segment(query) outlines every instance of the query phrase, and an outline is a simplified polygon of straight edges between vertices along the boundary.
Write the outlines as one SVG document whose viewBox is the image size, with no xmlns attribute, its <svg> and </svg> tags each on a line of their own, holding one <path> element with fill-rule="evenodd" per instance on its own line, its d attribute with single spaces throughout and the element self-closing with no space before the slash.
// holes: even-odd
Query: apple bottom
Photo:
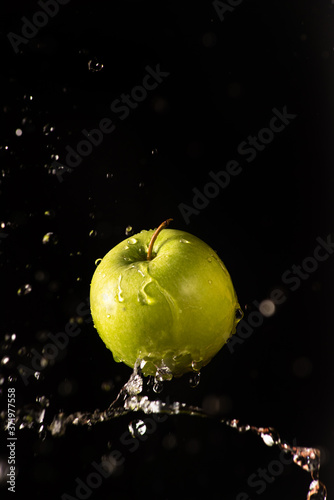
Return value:
<svg viewBox="0 0 334 500">
<path fill-rule="evenodd" d="M 181 377 L 183 374 L 191 372 L 199 372 L 203 367 L 207 365 L 226 343 L 229 338 L 235 333 L 235 327 L 228 336 L 220 337 L 219 342 L 209 347 L 205 345 L 202 350 L 184 346 L 177 350 L 165 349 L 167 350 L 157 349 L 153 348 L 151 352 L 143 351 L 139 351 L 135 361 L 121 356 L 117 356 L 107 341 L 106 345 L 111 351 L 116 362 L 123 362 L 132 369 L 136 365 L 141 367 L 142 374 L 145 376 L 153 376 L 160 380 L 170 380 L 174 377 Z"/>
</svg>

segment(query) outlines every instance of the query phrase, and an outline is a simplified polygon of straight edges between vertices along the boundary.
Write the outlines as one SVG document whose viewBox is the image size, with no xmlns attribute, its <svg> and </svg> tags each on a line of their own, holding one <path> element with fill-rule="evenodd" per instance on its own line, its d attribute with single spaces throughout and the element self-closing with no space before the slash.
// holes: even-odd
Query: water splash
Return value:
<svg viewBox="0 0 334 500">
<path fill-rule="evenodd" d="M 240 433 L 252 432 L 261 438 L 264 444 L 269 447 L 275 446 L 285 453 L 290 455 L 294 463 L 311 475 L 311 481 L 307 495 L 306 500 L 327 500 L 327 493 L 326 486 L 319 480 L 320 466 L 320 449 L 297 446 L 282 441 L 278 431 L 271 427 L 259 427 L 242 423 L 237 419 L 226 420 L 218 418 L 205 412 L 202 408 L 177 401 L 172 403 L 149 399 L 147 395 L 142 395 L 144 384 L 142 370 L 146 363 L 139 358 L 128 381 L 122 387 L 116 398 L 106 410 L 101 411 L 97 409 L 93 412 L 83 412 L 79 411 L 69 415 L 60 412 L 54 416 L 50 424 L 45 424 L 44 420 L 50 401 L 44 396 L 37 398 L 35 404 L 18 409 L 15 421 L 17 429 L 32 429 L 38 432 L 41 437 L 45 438 L 48 433 L 55 437 L 62 436 L 66 433 L 67 427 L 72 425 L 90 427 L 98 423 L 105 422 L 133 412 L 141 412 L 145 414 L 158 414 L 178 415 L 182 414 L 190 416 L 216 420 L 221 424 L 234 429 Z M 140 419 L 133 419 L 128 426 L 129 431 L 132 436 L 144 435 L 147 429 L 144 421 Z M 153 391 L 159 393 L 163 383 L 168 377 L 163 371 L 154 377 Z M 8 430 L 6 422 L 6 412 L 1 412 L 0 421 L 2 429 Z M 199 382 L 199 372 L 192 374 Z M 150 377 L 148 384 L 153 381 Z"/>
</svg>

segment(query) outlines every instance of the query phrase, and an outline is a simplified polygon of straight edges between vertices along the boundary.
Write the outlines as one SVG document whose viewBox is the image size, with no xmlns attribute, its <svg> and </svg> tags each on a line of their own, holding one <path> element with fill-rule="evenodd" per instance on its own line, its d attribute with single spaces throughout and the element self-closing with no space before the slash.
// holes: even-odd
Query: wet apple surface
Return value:
<svg viewBox="0 0 334 500">
<path fill-rule="evenodd" d="M 96 329 L 107 347 L 111 350 L 116 361 L 122 361 L 132 368 L 138 358 L 143 360 L 142 366 L 144 375 L 156 375 L 157 371 L 164 372 L 165 378 L 171 378 L 189 371 L 198 371 L 212 359 L 235 331 L 236 325 L 240 318 L 240 306 L 228 271 L 214 250 L 198 238 L 186 232 L 172 229 L 163 229 L 162 231 L 144 230 L 120 243 L 107 253 L 98 266 L 92 279 L 90 297 L 92 315 Z M 168 225 L 164 223 L 158 228 Z"/>
</svg>

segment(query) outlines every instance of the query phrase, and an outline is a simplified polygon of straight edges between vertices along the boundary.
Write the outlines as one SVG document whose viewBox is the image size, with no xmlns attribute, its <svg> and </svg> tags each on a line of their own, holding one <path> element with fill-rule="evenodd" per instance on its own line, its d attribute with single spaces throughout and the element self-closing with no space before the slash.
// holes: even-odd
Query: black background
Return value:
<svg viewBox="0 0 334 500">
<path fill-rule="evenodd" d="M 67 413 L 106 408 L 129 377 L 131 369 L 115 363 L 86 316 L 80 322 L 81 333 L 42 371 L 38 380 L 31 374 L 26 385 L 18 371 L 20 363 L 31 368 L 32 348 L 41 353 L 50 333 L 63 332 L 70 318 L 78 318 L 77 307 L 86 300 L 96 260 L 125 237 L 125 230 L 130 224 L 134 233 L 155 227 L 169 216 L 174 219 L 172 228 L 187 230 L 210 244 L 226 264 L 246 314 L 278 287 L 287 299 L 247 340 L 236 346 L 233 355 L 226 346 L 202 372 L 201 382 L 196 389 L 190 388 L 186 377 L 166 384 L 161 399 L 176 399 L 211 409 L 210 401 L 221 401 L 217 417 L 236 418 L 253 425 L 274 426 L 285 440 L 322 449 L 321 479 L 333 490 L 333 381 L 332 296 L 333 255 L 319 265 L 294 291 L 281 281 L 283 273 L 312 256 L 319 236 L 326 240 L 333 230 L 333 41 L 334 11 L 330 1 L 243 1 L 221 20 L 212 2 L 160 1 L 84 2 L 70 0 L 27 44 L 19 43 L 17 54 L 7 34 L 11 32 L 22 36 L 23 16 L 30 20 L 41 8 L 37 2 L 7 2 L 1 13 L 1 222 L 0 256 L 3 298 L 1 302 L 2 336 L 16 334 L 16 342 L 2 354 L 11 360 L 3 366 L 3 404 L 6 408 L 6 384 L 16 387 L 17 409 L 43 395 L 51 400 L 44 422 L 49 423 L 60 409 Z M 294 465 L 288 466 L 260 496 L 247 482 L 248 476 L 279 458 L 278 449 L 269 449 L 254 435 L 241 435 L 213 421 L 182 416 L 169 417 L 133 452 L 119 441 L 133 415 L 88 429 L 69 428 L 63 437 L 39 439 L 35 430 L 18 431 L 17 452 L 18 464 L 17 499 L 29 491 L 36 498 L 60 498 L 64 492 L 75 497 L 76 477 L 84 481 L 93 470 L 92 463 L 114 449 L 126 457 L 123 466 L 88 497 L 100 499 L 127 498 L 188 498 L 233 499 L 244 490 L 252 498 L 305 499 L 310 476 Z M 244 170 L 187 223 L 178 206 L 182 203 L 191 206 L 195 188 L 202 192 L 210 179 L 209 172 L 219 172 L 235 158 Z M 55 175 L 54 159 L 65 164 L 67 146 L 76 147 L 85 130 L 96 129 L 103 118 L 110 118 L 116 127 L 73 171 Z M 240 143 L 269 125 L 273 108 L 284 109 L 297 116 L 250 163 L 236 151 Z M 142 83 L 148 65 L 170 74 L 123 120 L 109 109 L 113 101 Z M 103 65 L 100 71 L 89 70 L 89 61 Z M 26 283 L 31 286 L 30 294 L 17 294 Z M 42 244 L 45 233 L 53 232 L 50 243 Z M 7 462 L 6 447 L 1 448 L 1 461 Z"/>
</svg>

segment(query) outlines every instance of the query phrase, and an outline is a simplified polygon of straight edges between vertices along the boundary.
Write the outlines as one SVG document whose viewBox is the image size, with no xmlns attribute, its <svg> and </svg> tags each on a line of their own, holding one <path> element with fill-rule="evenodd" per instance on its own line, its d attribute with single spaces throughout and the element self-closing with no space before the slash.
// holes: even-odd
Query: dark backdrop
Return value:
<svg viewBox="0 0 334 500">
<path fill-rule="evenodd" d="M 18 409 L 44 395 L 51 401 L 44 420 L 48 424 L 60 409 L 67 413 L 107 407 L 132 372 L 125 366 L 116 364 L 94 330 L 85 307 L 96 259 L 126 237 L 126 232 L 153 228 L 170 216 L 174 219 L 172 227 L 189 231 L 210 244 L 223 259 L 232 276 L 246 318 L 274 290 L 279 289 L 285 301 L 241 342 L 224 348 L 204 370 L 198 388 L 190 388 L 186 377 L 166 385 L 160 397 L 198 404 L 222 418 L 239 418 L 248 424 L 274 426 L 285 440 L 322 449 L 321 479 L 333 489 L 333 386 L 332 292 L 333 258 L 330 245 L 322 252 L 323 262 L 312 259 L 320 239 L 330 242 L 333 229 L 333 39 L 334 11 L 330 1 L 299 1 L 163 2 L 144 1 L 48 3 L 49 14 L 41 14 L 42 2 L 8 2 L 1 10 L 1 201 L 0 256 L 3 295 L 1 311 L 4 360 L 2 366 L 3 408 L 6 408 L 6 384 L 16 388 Z M 259 438 L 230 431 L 217 422 L 180 416 L 161 422 L 135 452 L 120 441 L 133 415 L 88 429 L 70 428 L 63 437 L 39 439 L 36 430 L 23 430 L 17 434 L 17 499 L 29 491 L 37 498 L 60 498 L 65 492 L 75 498 L 76 477 L 84 481 L 104 455 L 116 448 L 125 458 L 124 464 L 86 498 L 237 498 L 241 491 L 251 497 L 305 499 L 310 477 L 296 466 L 287 466 L 261 493 L 247 483 L 249 476 L 279 458 L 279 450 L 266 448 Z M 41 353 L 52 333 L 63 332 L 69 320 L 79 324 L 81 332 L 34 377 L 33 353 Z M 68 147 L 77 149 L 86 132 L 98 128 L 102 121 L 109 129 L 87 155 L 67 157 Z M 221 177 L 229 161 L 238 160 L 240 171 L 225 188 L 209 186 L 213 173 Z M 153 90 L 138 89 L 148 72 L 148 67 L 161 73 Z M 266 131 L 276 111 L 285 114 L 282 130 Z M 116 100 L 133 92 L 136 97 L 122 112 Z M 242 142 L 261 135 L 252 154 Z M 0 458 L 5 465 L 8 451 L 3 447 Z M 7 338 L 15 332 L 17 338 L 11 345 Z"/>
</svg>

